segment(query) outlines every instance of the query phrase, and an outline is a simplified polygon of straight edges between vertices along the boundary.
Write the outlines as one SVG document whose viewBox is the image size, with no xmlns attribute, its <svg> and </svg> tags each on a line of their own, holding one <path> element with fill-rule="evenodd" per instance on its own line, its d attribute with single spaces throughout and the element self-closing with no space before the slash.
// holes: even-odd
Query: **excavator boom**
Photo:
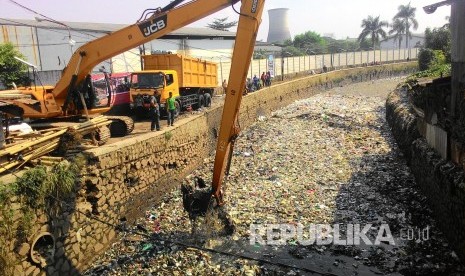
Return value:
<svg viewBox="0 0 465 276">
<path fill-rule="evenodd" d="M 197 178 L 195 186 L 183 185 L 181 189 L 183 196 L 183 205 L 192 220 L 199 216 L 204 216 L 212 206 L 217 206 L 221 207 L 224 203 L 222 191 L 222 183 L 227 170 L 228 170 L 235 141 L 240 131 L 238 123 L 238 116 L 242 97 L 248 70 L 251 60 L 258 30 L 261 20 L 265 0 L 242 0 L 242 3 L 232 59 L 230 75 L 224 105 L 216 151 L 213 173 L 212 188 L 204 186 L 204 180 Z M 234 226 L 225 211 L 220 208 L 218 213 L 219 217 L 223 222 L 226 234 L 231 234 L 234 230 Z"/>
<path fill-rule="evenodd" d="M 229 80 L 226 95 L 221 123 L 217 145 L 214 166 L 212 185 L 214 195 L 217 201 L 218 205 L 222 205 L 223 201 L 221 187 L 231 155 L 235 140 L 240 131 L 238 123 L 238 119 L 239 111 L 246 79 L 252 56 L 264 6 L 264 0 L 249 0 L 247 1 L 242 1 L 241 14 L 238 27 L 232 60 Z"/>
<path fill-rule="evenodd" d="M 177 0 L 172 2 L 167 6 L 161 9 L 156 10 L 152 16 L 144 20 L 87 43 L 76 50 L 72 57 L 61 78 L 58 82 L 53 91 L 54 99 L 58 99 L 67 97 L 69 87 L 71 83 L 80 83 L 90 73 L 93 68 L 101 62 L 145 43 L 163 36 L 171 32 L 216 12 L 226 7 L 236 3 L 240 0 L 193 0 L 179 6 L 174 7 L 185 0 Z"/>
</svg>

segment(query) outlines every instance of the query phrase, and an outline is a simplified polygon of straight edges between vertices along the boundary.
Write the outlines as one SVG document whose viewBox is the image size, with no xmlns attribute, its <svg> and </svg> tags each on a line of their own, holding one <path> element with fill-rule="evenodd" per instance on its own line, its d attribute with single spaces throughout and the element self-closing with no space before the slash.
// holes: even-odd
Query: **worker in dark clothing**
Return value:
<svg viewBox="0 0 465 276">
<path fill-rule="evenodd" d="M 271 86 L 271 73 L 272 72 L 268 71 L 265 76 L 266 87 L 267 85 L 268 87 Z"/>
<path fill-rule="evenodd" d="M 253 80 L 253 90 L 256 91 L 260 89 L 261 88 L 260 83 L 260 79 L 256 76 L 258 75 L 254 75 Z"/>
<path fill-rule="evenodd" d="M 265 72 L 262 72 L 262 74 L 260 78 L 262 83 L 262 87 L 265 87 L 266 85 L 266 76 Z"/>
<path fill-rule="evenodd" d="M 160 129 L 160 113 L 158 99 L 159 99 L 158 94 L 159 93 L 156 89 L 150 99 L 150 107 L 149 111 L 151 120 L 151 131 L 153 131 L 156 129 L 158 132 Z"/>
</svg>

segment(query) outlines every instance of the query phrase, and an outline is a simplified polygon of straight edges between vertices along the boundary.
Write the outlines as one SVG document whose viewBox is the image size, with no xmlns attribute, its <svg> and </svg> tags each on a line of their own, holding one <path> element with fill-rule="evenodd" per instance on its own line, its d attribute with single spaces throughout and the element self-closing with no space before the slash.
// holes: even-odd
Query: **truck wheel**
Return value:
<svg viewBox="0 0 465 276">
<path fill-rule="evenodd" d="M 210 107 L 211 106 L 212 98 L 211 100 L 211 95 L 208 93 L 207 93 L 204 95 L 205 99 L 205 105 L 206 107 Z"/>
<path fill-rule="evenodd" d="M 205 106 L 205 102 L 204 95 L 199 95 L 198 100 L 198 102 L 197 107 L 199 108 L 203 108 Z"/>
</svg>

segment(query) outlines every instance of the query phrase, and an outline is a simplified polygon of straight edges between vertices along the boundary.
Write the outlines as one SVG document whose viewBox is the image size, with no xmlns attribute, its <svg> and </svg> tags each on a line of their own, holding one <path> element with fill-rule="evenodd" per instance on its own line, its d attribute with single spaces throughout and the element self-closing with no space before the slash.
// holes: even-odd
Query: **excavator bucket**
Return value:
<svg viewBox="0 0 465 276">
<path fill-rule="evenodd" d="M 202 178 L 196 177 L 194 181 L 194 185 L 186 184 L 182 184 L 181 189 L 184 209 L 188 214 L 190 220 L 194 222 L 198 217 L 205 217 L 217 215 L 223 226 L 223 234 L 230 235 L 234 233 L 235 227 L 227 212 L 224 209 L 224 207 L 218 205 L 213 195 L 211 187 L 206 187 L 205 182 Z"/>
</svg>

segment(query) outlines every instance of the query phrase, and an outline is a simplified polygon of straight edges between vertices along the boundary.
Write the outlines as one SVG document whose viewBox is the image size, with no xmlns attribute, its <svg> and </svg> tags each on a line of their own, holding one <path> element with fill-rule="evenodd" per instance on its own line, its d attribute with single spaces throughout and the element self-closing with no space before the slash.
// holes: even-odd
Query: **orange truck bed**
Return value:
<svg viewBox="0 0 465 276">
<path fill-rule="evenodd" d="M 144 66 L 144 70 L 174 70 L 177 72 L 179 80 L 179 87 L 196 87 L 213 88 L 218 86 L 217 73 L 217 64 L 196 58 L 188 57 L 177 54 L 153 54 L 143 56 Z"/>
</svg>

